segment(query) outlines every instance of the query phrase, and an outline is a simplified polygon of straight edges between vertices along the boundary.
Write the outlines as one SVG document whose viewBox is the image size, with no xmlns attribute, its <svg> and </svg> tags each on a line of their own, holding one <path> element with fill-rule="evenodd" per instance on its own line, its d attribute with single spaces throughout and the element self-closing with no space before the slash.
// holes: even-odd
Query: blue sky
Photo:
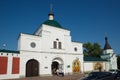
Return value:
<svg viewBox="0 0 120 80">
<path fill-rule="evenodd" d="M 74 41 L 78 41 L 83 43 L 90 42 L 95 43 L 93 42 L 98 42 L 101 46 L 102 49 L 104 46 L 105 41 L 104 40 L 105 35 L 109 36 L 108 37 L 109 43 L 114 50 L 115 53 L 120 54 L 120 0 L 0 0 L 0 45 L 0 49 L 1 49 L 3 44 L 6 44 L 6 49 L 13 50 L 17 50 L 18 38 L 19 34 L 22 33 L 26 33 L 33 34 L 35 30 L 39 27 L 39 25 L 48 19 L 48 14 L 50 11 L 50 3 L 54 4 L 53 5 L 53 11 L 55 15 L 55 20 L 56 20 L 65 28 L 67 28 L 72 31 L 71 32 L 72 40 Z"/>
</svg>

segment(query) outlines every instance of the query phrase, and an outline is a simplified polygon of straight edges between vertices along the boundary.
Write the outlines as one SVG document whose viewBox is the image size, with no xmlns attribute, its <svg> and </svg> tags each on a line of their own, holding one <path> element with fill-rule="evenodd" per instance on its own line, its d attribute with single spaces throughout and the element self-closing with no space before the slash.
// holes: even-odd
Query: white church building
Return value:
<svg viewBox="0 0 120 80">
<path fill-rule="evenodd" d="M 109 47 L 105 47 L 104 51 L 104 55 L 102 55 L 102 58 L 84 57 L 83 52 L 83 43 L 77 42 L 73 42 L 71 38 L 70 32 L 72 32 L 70 30 L 66 29 L 59 24 L 54 18 L 54 15 L 51 11 L 48 16 L 48 20 L 42 23 L 38 29 L 36 30 L 34 34 L 28 34 L 20 33 L 18 40 L 18 51 L 4 50 L 6 49 L 0 50 L 0 79 L 20 78 L 22 77 L 41 76 L 50 75 L 50 76 L 54 75 L 56 70 L 58 69 L 64 73 L 65 74 L 82 73 L 84 72 L 98 70 L 99 66 L 101 69 L 102 70 L 109 70 L 112 65 L 108 65 L 112 62 L 109 61 L 113 61 L 113 56 L 106 58 L 106 55 L 110 55 L 114 54 L 112 48 L 106 49 Z M 115 66 L 110 69 L 117 69 L 117 64 L 115 63 L 116 66 Z M 117 59 L 115 53 L 114 56 L 114 61 L 118 60 Z M 108 52 L 109 50 L 112 51 L 112 52 Z"/>
</svg>

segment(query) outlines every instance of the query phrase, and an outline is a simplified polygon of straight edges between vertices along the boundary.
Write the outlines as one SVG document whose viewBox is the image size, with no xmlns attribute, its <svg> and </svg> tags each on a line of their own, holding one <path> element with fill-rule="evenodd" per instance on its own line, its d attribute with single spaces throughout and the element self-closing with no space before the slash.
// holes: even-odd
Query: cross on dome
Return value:
<svg viewBox="0 0 120 80">
<path fill-rule="evenodd" d="M 49 20 L 54 20 L 54 14 L 52 10 L 53 8 L 51 3 L 50 5 L 50 13 L 48 14 L 49 18 Z"/>
</svg>

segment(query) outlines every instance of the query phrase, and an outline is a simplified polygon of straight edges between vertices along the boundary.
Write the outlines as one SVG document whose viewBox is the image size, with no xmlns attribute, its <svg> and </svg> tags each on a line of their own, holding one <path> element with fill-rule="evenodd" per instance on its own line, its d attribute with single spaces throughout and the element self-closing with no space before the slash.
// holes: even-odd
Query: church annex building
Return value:
<svg viewBox="0 0 120 80">
<path fill-rule="evenodd" d="M 64 73 L 65 74 L 80 73 L 97 70 L 99 69 L 108 71 L 110 69 L 117 69 L 117 60 L 116 56 L 113 51 L 113 50 L 108 43 L 108 40 L 106 36 L 105 41 L 105 46 L 103 51 L 103 55 L 99 58 L 88 57 L 84 57 L 83 52 L 83 43 L 77 42 L 73 42 L 70 33 L 71 31 L 61 26 L 54 18 L 54 15 L 51 11 L 48 15 L 48 20 L 47 20 L 41 24 L 41 26 L 36 30 L 34 34 L 28 34 L 20 33 L 18 40 L 18 51 L 7 50 L 3 49 L 0 50 L 0 79 L 20 78 L 22 77 L 41 76 L 49 75 L 51 76 L 55 74 L 54 70 L 58 69 Z"/>
</svg>

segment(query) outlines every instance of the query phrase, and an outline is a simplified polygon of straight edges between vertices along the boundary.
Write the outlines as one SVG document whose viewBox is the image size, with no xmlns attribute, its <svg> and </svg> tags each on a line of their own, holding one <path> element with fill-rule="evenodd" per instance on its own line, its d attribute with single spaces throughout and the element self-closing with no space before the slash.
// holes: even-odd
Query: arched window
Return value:
<svg viewBox="0 0 120 80">
<path fill-rule="evenodd" d="M 59 43 L 59 49 L 63 48 L 62 47 L 62 45 L 60 41 Z"/>
<path fill-rule="evenodd" d="M 53 43 L 53 48 L 55 48 L 56 50 L 57 46 L 57 42 L 55 40 Z"/>
<path fill-rule="evenodd" d="M 53 41 L 53 48 L 56 49 L 62 49 L 62 41 L 61 43 L 57 37 L 56 41 Z"/>
<path fill-rule="evenodd" d="M 74 51 L 77 51 L 77 48 L 75 46 Z"/>
</svg>

